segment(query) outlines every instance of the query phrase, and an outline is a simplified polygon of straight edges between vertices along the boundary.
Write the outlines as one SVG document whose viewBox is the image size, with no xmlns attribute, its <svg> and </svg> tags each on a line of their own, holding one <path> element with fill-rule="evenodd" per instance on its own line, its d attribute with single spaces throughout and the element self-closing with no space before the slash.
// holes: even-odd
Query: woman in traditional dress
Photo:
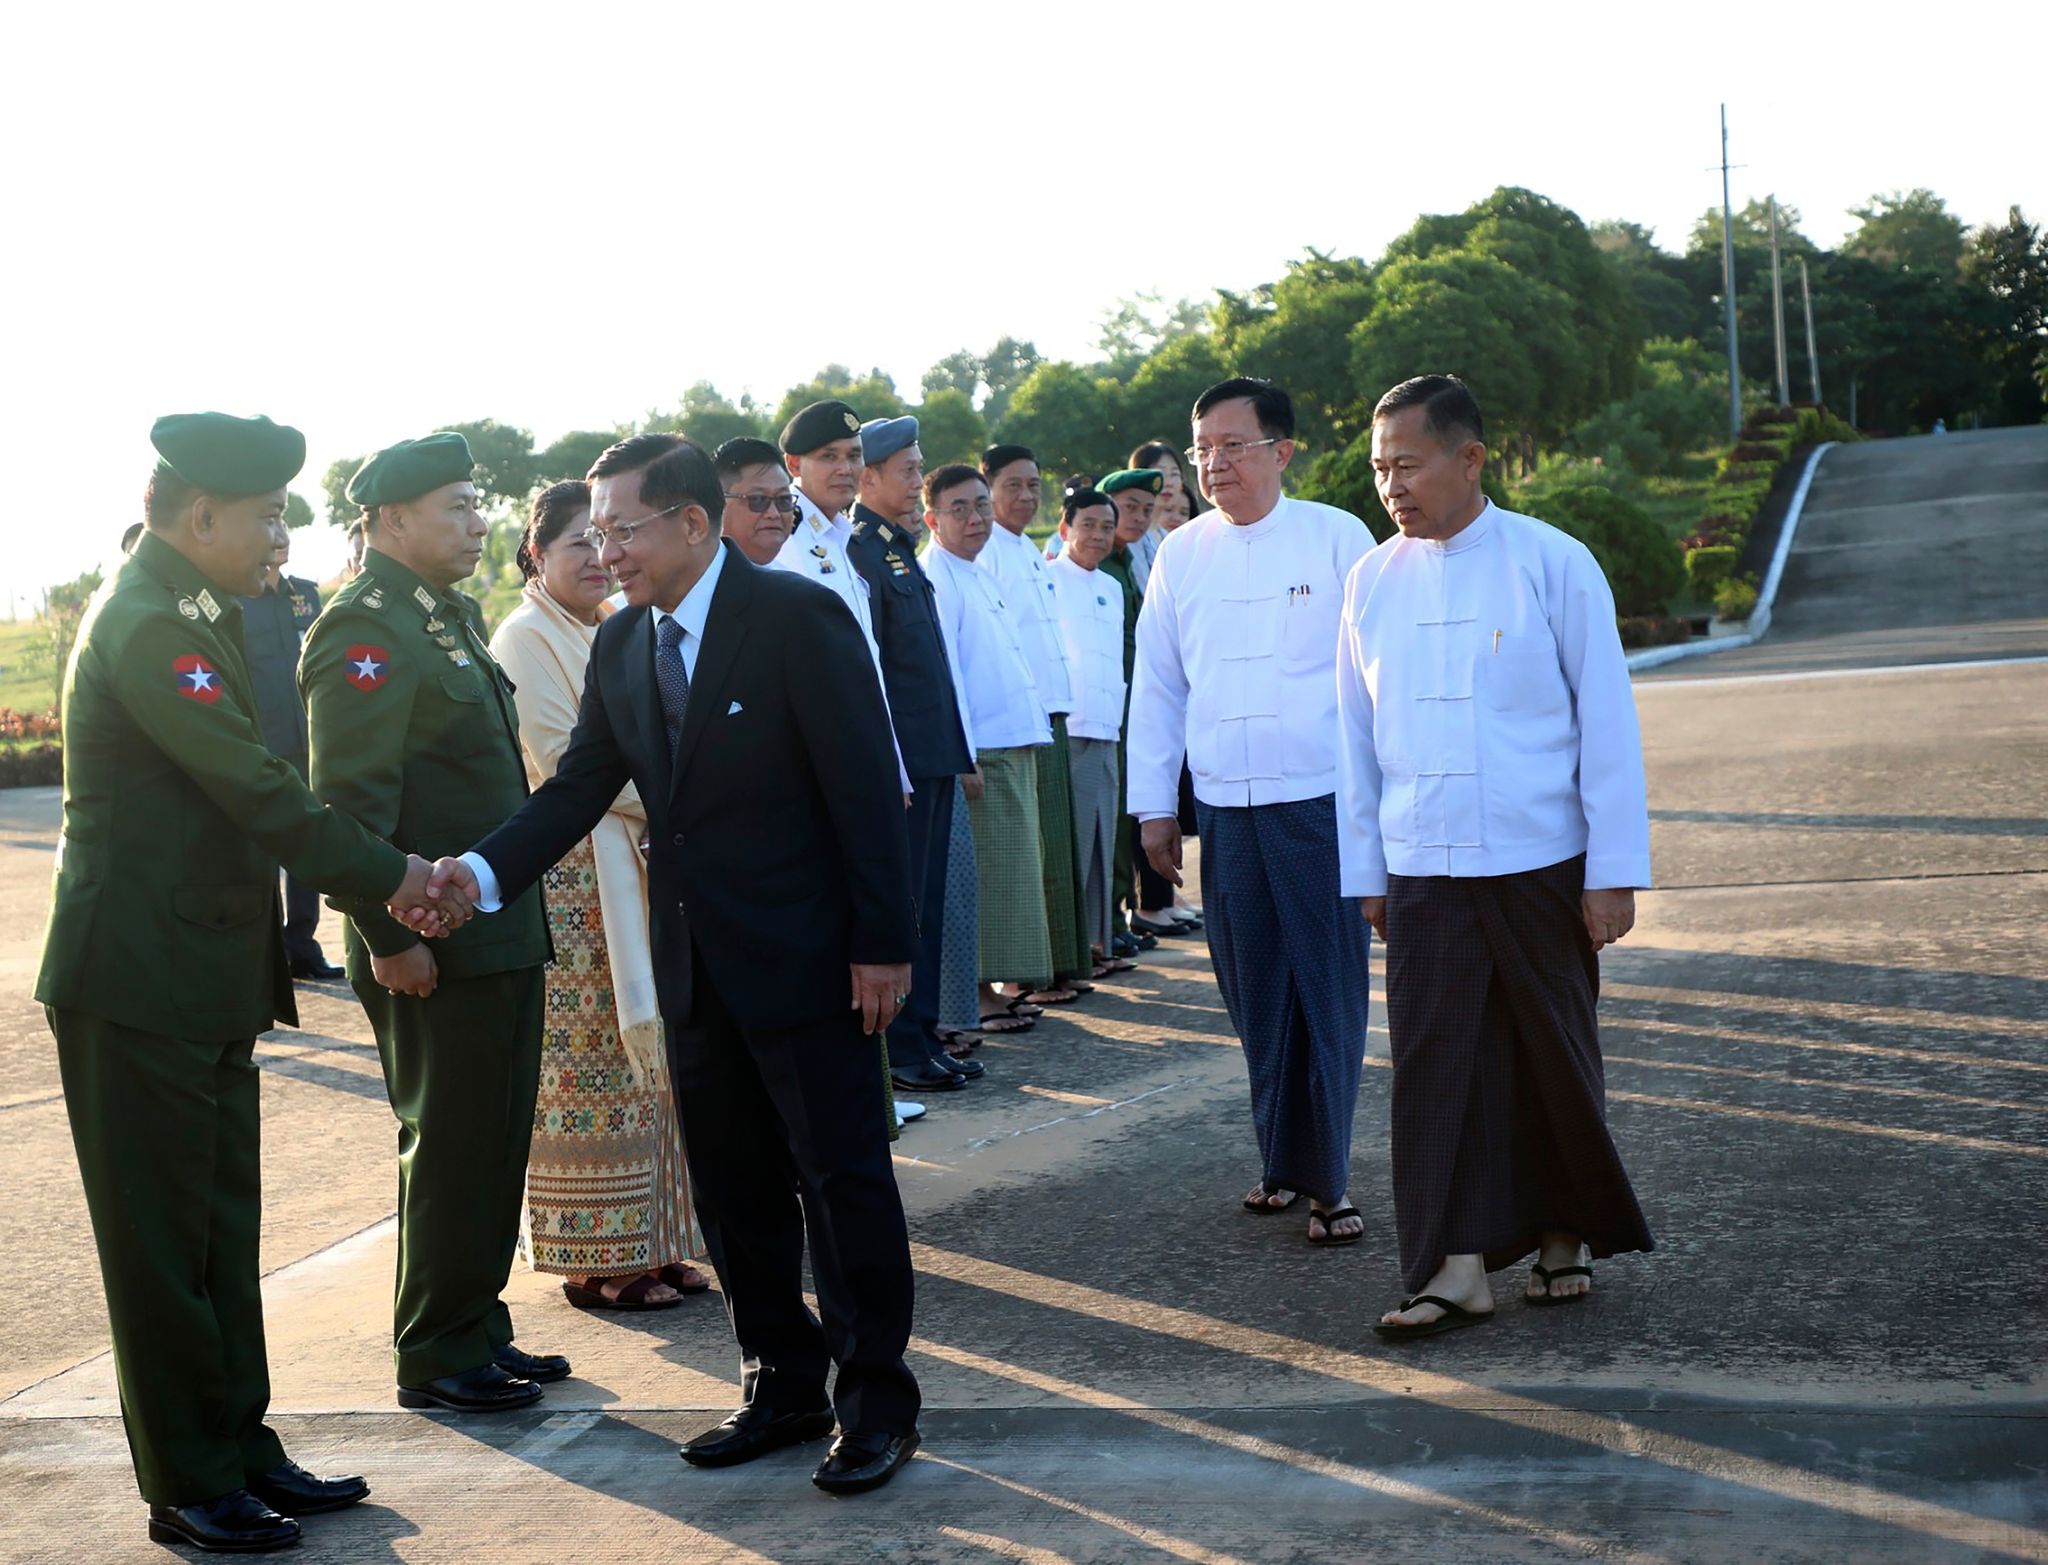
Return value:
<svg viewBox="0 0 2048 1565">
<path fill-rule="evenodd" d="M 636 791 L 629 785 L 594 832 L 547 873 L 542 884 L 555 957 L 548 967 L 541 1081 L 527 1180 L 528 1219 L 523 1248 L 535 1270 L 563 1276 L 563 1294 L 580 1309 L 666 1309 L 710 1283 L 688 1258 L 700 1253 L 654 990 L 642 842 L 648 824 Z M 590 649 L 612 583 L 587 535 L 590 501 L 586 483 L 557 482 L 537 497 L 517 560 L 527 580 L 521 600 L 498 628 L 489 646 L 512 679 L 529 782 L 536 787 L 554 773 L 575 725 Z"/>
</svg>

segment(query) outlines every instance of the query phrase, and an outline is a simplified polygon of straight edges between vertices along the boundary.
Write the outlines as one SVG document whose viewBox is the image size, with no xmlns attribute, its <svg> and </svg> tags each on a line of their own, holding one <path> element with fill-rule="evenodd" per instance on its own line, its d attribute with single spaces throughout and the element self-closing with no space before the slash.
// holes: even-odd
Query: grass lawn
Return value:
<svg viewBox="0 0 2048 1565">
<path fill-rule="evenodd" d="M 25 620 L 17 623 L 0 622 L 0 707 L 25 712 L 47 712 L 55 703 L 56 695 L 53 678 L 46 669 L 38 665 L 35 654 L 41 628 L 33 622 Z"/>
</svg>

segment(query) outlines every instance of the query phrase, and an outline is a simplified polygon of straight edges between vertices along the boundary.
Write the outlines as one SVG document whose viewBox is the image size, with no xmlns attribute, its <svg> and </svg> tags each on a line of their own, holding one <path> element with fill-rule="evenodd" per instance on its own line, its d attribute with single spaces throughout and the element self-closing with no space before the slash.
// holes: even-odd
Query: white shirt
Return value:
<svg viewBox="0 0 2048 1565">
<path fill-rule="evenodd" d="M 1104 571 L 1085 569 L 1064 553 L 1048 567 L 1055 587 L 1059 627 L 1075 692 L 1067 723 L 1069 736 L 1114 741 L 1120 736 L 1124 714 L 1125 685 L 1123 659 L 1124 606 L 1122 584 Z"/>
<path fill-rule="evenodd" d="M 886 706 L 886 687 L 873 621 L 868 585 L 849 559 L 845 544 L 852 533 L 851 523 L 842 515 L 827 516 L 801 489 L 792 487 L 798 513 L 793 529 L 769 567 L 804 576 L 839 595 L 855 615 L 870 654 L 878 682 L 882 682 Z M 894 733 L 892 716 L 891 741 L 897 756 L 901 789 L 908 795 L 912 790 Z"/>
<path fill-rule="evenodd" d="M 1005 601 L 1016 610 L 1016 630 L 1048 716 L 1070 712 L 1076 703 L 1059 621 L 1058 603 L 1049 564 L 1029 538 L 1021 533 L 1012 534 L 999 523 L 994 523 L 989 541 L 975 563 L 994 576 Z"/>
<path fill-rule="evenodd" d="M 1185 752 L 1197 798 L 1212 805 L 1244 807 L 1312 799 L 1337 791 L 1335 658 L 1345 576 L 1374 543 L 1360 519 L 1330 506 L 1283 497 L 1265 518 L 1245 526 L 1232 525 L 1218 510 L 1205 513 L 1164 538 L 1139 614 L 1128 740 L 1128 810 L 1142 821 L 1176 814 L 1180 763 Z M 1340 816 L 1340 854 L 1349 847 Z"/>
<path fill-rule="evenodd" d="M 1338 687 L 1342 734 L 1339 828 L 1360 834 L 1367 847 L 1343 872 L 1343 895 L 1383 895 L 1389 872 L 1413 876 L 1492 876 L 1542 868 L 1585 852 L 1588 889 L 1649 886 L 1649 824 L 1638 720 L 1608 584 L 1586 546 L 1540 521 L 1489 504 L 1471 524 L 1444 543 L 1395 537 L 1375 548 L 1350 575 L 1344 604 Z"/>
<path fill-rule="evenodd" d="M 1018 616 L 1008 608 L 993 575 L 943 549 L 934 541 L 919 555 L 933 586 L 941 627 L 964 697 L 963 710 L 969 719 L 970 741 L 977 752 L 1050 744 L 1053 735 L 1016 628 Z"/>
</svg>

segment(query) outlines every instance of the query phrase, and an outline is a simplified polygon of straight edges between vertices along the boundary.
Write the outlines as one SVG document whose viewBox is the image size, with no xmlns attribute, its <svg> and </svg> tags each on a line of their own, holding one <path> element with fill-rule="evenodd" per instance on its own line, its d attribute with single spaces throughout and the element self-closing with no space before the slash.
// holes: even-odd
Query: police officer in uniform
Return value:
<svg viewBox="0 0 2048 1565">
<path fill-rule="evenodd" d="M 915 553 L 916 538 L 898 520 L 857 502 L 847 554 L 869 588 L 886 692 L 912 794 L 908 821 L 913 886 L 920 925 L 909 1000 L 887 1032 L 894 1085 L 907 1090 L 950 1091 L 985 1073 L 980 1061 L 950 1059 L 937 1035 L 947 853 L 954 803 L 954 777 L 975 772 L 929 582 Z M 877 482 L 901 466 L 911 500 L 921 500 L 917 420 L 907 417 L 871 421 L 862 428 L 865 487 L 874 494 Z"/>
<path fill-rule="evenodd" d="M 362 1478 L 319 1479 L 290 1462 L 264 1420 L 269 1394 L 259 1278 L 259 1083 L 252 1053 L 257 1034 L 297 1018 L 278 922 L 278 860 L 303 882 L 376 905 L 420 906 L 427 867 L 320 802 L 259 734 L 237 596 L 253 592 L 282 539 L 286 486 L 304 463 L 304 436 L 270 421 L 207 413 L 163 417 L 151 432 L 161 459 L 146 491 L 146 530 L 87 610 L 63 689 L 64 805 L 51 912 L 35 992 L 49 1019 L 104 1280 L 124 1422 L 153 1540 L 253 1552 L 297 1543 L 300 1515 L 342 1508 L 369 1493 Z"/>
<path fill-rule="evenodd" d="M 309 579 L 285 575 L 282 568 L 289 558 L 289 541 L 266 569 L 259 592 L 242 597 L 244 639 L 260 725 L 266 744 L 304 779 L 309 765 L 306 712 L 297 688 L 296 671 L 304 635 L 320 612 L 321 601 L 316 585 Z M 319 893 L 286 875 L 284 938 L 290 977 L 335 981 L 343 976 L 343 969 L 330 963 L 318 943 Z"/>
<path fill-rule="evenodd" d="M 544 964 L 552 955 L 537 887 L 495 917 L 465 927 L 430 949 L 374 899 L 334 899 L 346 917 L 347 972 L 374 1030 L 399 1134 L 399 1245 L 394 1340 L 400 1406 L 480 1413 L 527 1406 L 571 1370 L 566 1358 L 519 1350 L 502 1294 L 515 1255 L 539 1076 Z M 372 456 L 349 482 L 348 498 L 363 507 L 367 546 L 362 573 L 338 590 L 308 637 L 299 674 L 310 717 L 312 788 L 322 799 L 397 843 L 437 858 L 479 839 L 517 808 L 527 792 L 510 683 L 488 652 L 476 603 L 453 588 L 476 569 L 486 532 L 466 440 L 451 431 L 397 444 Z"/>
</svg>

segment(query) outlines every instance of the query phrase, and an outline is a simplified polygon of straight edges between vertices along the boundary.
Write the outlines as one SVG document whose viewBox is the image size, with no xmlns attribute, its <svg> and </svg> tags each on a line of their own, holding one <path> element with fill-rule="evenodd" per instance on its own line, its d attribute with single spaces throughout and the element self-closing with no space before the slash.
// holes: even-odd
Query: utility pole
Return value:
<svg viewBox="0 0 2048 1565">
<path fill-rule="evenodd" d="M 1724 225 L 1723 242 L 1725 323 L 1730 386 L 1729 430 L 1731 441 L 1739 435 L 1742 422 L 1739 359 L 1736 330 L 1734 255 L 1732 239 L 1732 218 L 1729 188 L 1728 138 L 1724 102 L 1721 106 L 1721 124 Z"/>
<path fill-rule="evenodd" d="M 1779 236 L 1775 198 L 1774 193 L 1769 199 L 1773 320 L 1775 359 L 1779 407 L 1790 406 L 1790 395 L 1784 315 Z"/>
<path fill-rule="evenodd" d="M 1803 255 L 1800 260 L 1802 292 L 1810 382 L 1810 395 L 1817 407 L 1822 403 L 1819 375 L 1818 361 L 1807 260 Z"/>
</svg>

